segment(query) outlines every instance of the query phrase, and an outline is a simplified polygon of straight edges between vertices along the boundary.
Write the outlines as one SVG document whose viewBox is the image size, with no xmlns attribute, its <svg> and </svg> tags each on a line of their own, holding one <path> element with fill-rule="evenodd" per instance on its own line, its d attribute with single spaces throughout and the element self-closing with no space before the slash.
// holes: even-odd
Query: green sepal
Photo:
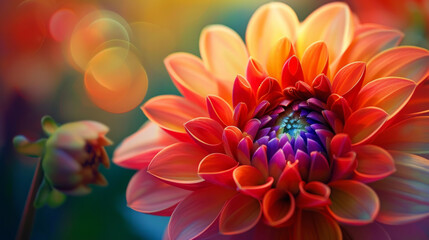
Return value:
<svg viewBox="0 0 429 240">
<path fill-rule="evenodd" d="M 53 188 L 50 194 L 49 198 L 47 202 L 48 206 L 52 207 L 50 208 L 54 208 L 58 207 L 64 203 L 66 199 L 66 195 L 63 193 Z"/>
<path fill-rule="evenodd" d="M 40 208 L 44 206 L 47 202 L 50 196 L 50 194 L 52 190 L 51 186 L 47 183 L 46 179 L 43 179 L 43 180 L 38 190 L 36 197 L 34 201 L 34 207 L 36 208 Z"/>
<path fill-rule="evenodd" d="M 58 127 L 58 125 L 53 118 L 47 115 L 46 114 L 43 118 L 42 116 L 41 122 L 42 128 L 47 135 L 49 136 L 54 132 L 55 132 Z"/>
<path fill-rule="evenodd" d="M 32 157 L 41 157 L 43 153 L 45 147 L 46 139 L 43 138 L 38 140 L 34 142 L 32 142 L 25 137 L 26 136 L 19 135 L 14 137 L 13 142 L 16 151 L 22 154 Z"/>
</svg>

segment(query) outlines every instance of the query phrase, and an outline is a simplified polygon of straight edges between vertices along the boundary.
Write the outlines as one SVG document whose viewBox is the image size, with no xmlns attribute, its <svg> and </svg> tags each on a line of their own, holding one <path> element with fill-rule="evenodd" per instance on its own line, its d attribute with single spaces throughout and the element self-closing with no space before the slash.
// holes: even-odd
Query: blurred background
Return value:
<svg viewBox="0 0 429 240">
<path fill-rule="evenodd" d="M 238 32 L 243 38 L 248 20 L 257 7 L 268 1 L 262 0 L 40 0 L 16 1 L 12 0 L 2 0 L 0 4 L 0 212 L 2 218 L 0 229 L 1 239 L 14 239 L 35 168 L 36 159 L 21 156 L 15 153 L 12 144 L 12 137 L 21 134 L 35 140 L 43 136 L 39 121 L 43 115 L 50 115 L 59 123 L 89 119 L 104 123 L 110 127 L 108 137 L 116 143 L 107 149 L 110 156 L 117 145 L 136 130 L 147 120 L 139 108 L 147 99 L 160 94 L 178 94 L 163 65 L 163 59 L 170 53 L 179 51 L 188 52 L 198 55 L 199 35 L 204 26 L 211 24 L 224 24 Z M 161 239 L 169 218 L 146 215 L 127 208 L 125 198 L 126 185 L 134 172 L 113 165 L 109 170 L 101 169 L 109 182 L 109 187 L 94 187 L 92 194 L 81 197 L 68 197 L 65 204 L 55 209 L 44 207 L 37 211 L 32 239 Z M 376 22 L 398 28 L 406 33 L 404 43 L 428 47 L 429 0 L 396 1 L 392 0 L 348 0 L 352 8 L 361 18 L 362 22 Z M 291 1 L 286 1 L 297 13 L 301 21 L 312 11 L 328 1 Z"/>
</svg>

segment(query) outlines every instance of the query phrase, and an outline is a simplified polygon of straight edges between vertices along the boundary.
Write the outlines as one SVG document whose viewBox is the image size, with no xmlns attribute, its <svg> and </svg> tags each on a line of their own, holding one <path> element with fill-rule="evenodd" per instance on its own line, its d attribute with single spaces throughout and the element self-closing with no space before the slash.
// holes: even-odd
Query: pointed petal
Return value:
<svg viewBox="0 0 429 240">
<path fill-rule="evenodd" d="M 208 114 L 200 107 L 187 99 L 179 96 L 169 95 L 164 95 L 162 96 L 154 97 L 148 101 L 142 106 L 142 110 L 149 119 L 174 136 L 182 140 L 189 139 L 184 128 L 183 124 L 192 119 L 198 117 L 203 117 Z"/>
<path fill-rule="evenodd" d="M 289 39 L 285 37 L 286 38 L 281 38 L 274 46 L 270 51 L 270 53 L 267 62 L 267 70 L 270 76 L 274 77 L 275 79 L 279 80 L 281 79 L 282 71 L 284 65 L 287 60 L 294 55 L 295 55 L 295 53 L 293 45 Z"/>
<path fill-rule="evenodd" d="M 411 80 L 403 78 L 388 77 L 386 78 L 382 78 L 372 81 L 363 87 L 361 91 L 360 91 L 354 104 L 354 108 L 357 109 L 370 106 L 374 106 L 382 109 L 388 113 L 392 117 L 404 107 L 412 96 L 414 91 L 417 85 Z"/>
<path fill-rule="evenodd" d="M 428 110 L 429 102 L 429 97 L 428 99 L 427 94 L 429 91 L 429 78 L 427 78 L 427 79 L 421 82 L 417 85 L 415 90 L 412 96 L 408 102 L 403 108 L 401 114 L 405 114 L 422 112 Z"/>
<path fill-rule="evenodd" d="M 404 120 L 391 126 L 386 129 L 375 139 L 375 143 L 385 148 L 385 149 L 402 151 L 419 154 L 429 153 L 429 116 L 423 116 L 421 117 L 415 117 Z"/>
<path fill-rule="evenodd" d="M 266 179 L 268 176 L 268 169 L 267 150 L 267 146 L 265 145 L 261 145 L 263 146 L 258 147 L 254 154 L 252 158 L 251 164 L 259 170 Z"/>
<path fill-rule="evenodd" d="M 347 99 L 349 103 L 352 103 L 355 98 L 361 89 L 362 83 L 364 79 L 366 68 L 365 62 L 353 62 L 341 68 L 335 76 L 332 85 L 333 93 L 337 93 Z"/>
<path fill-rule="evenodd" d="M 296 223 L 292 226 L 293 232 L 293 240 L 303 240 L 301 239 L 310 240 L 328 239 L 333 240 L 342 240 L 341 230 L 337 222 L 328 215 L 324 213 L 316 211 L 310 211 L 300 210 L 297 219 Z"/>
<path fill-rule="evenodd" d="M 263 199 L 263 212 L 265 217 L 267 221 L 270 226 L 278 226 L 283 224 L 287 222 L 293 215 L 295 211 L 295 199 L 293 195 L 289 192 L 285 192 L 281 190 L 277 189 L 270 189 L 265 195 Z"/>
<path fill-rule="evenodd" d="M 349 135 L 351 139 L 353 144 L 357 144 L 363 142 L 371 137 L 376 134 L 381 127 L 386 121 L 388 117 L 388 114 L 380 108 L 372 107 L 365 107 L 367 108 L 362 108 L 352 113 L 350 117 L 346 121 L 343 132 Z"/>
<path fill-rule="evenodd" d="M 273 2 L 261 6 L 252 16 L 248 24 L 246 32 L 246 41 L 250 55 L 259 60 L 265 67 L 267 62 L 269 52 L 281 38 L 286 37 L 293 42 L 295 39 L 299 21 L 293 9 L 283 3 Z"/>
<path fill-rule="evenodd" d="M 239 164 L 236 160 L 232 158 L 227 155 L 219 153 L 214 153 L 206 156 L 200 163 L 198 169 L 198 175 L 207 181 L 218 185 L 235 188 L 235 183 L 233 179 L 233 172 Z"/>
<path fill-rule="evenodd" d="M 199 236 L 215 222 L 219 215 L 226 201 L 232 197 L 236 192 L 217 187 L 209 187 L 194 192 L 186 198 L 177 206 L 172 215 L 168 227 L 170 239 L 185 240 L 192 239 Z"/>
<path fill-rule="evenodd" d="M 177 142 L 177 140 L 169 135 L 154 123 L 149 121 L 143 125 L 141 129 L 125 139 L 116 149 L 114 153 L 113 160 L 114 163 L 122 167 L 136 169 L 141 169 L 146 168 L 154 156 L 165 147 Z"/>
<path fill-rule="evenodd" d="M 327 4 L 319 8 L 309 15 L 301 25 L 300 31 L 296 43 L 298 56 L 303 56 L 305 49 L 316 41 L 322 41 L 326 43 L 329 51 L 329 58 L 331 62 L 341 55 L 349 45 L 353 38 L 354 28 L 353 17 L 349 7 L 344 3 L 337 2 L 333 3 Z"/>
<path fill-rule="evenodd" d="M 240 75 L 238 75 L 235 79 L 233 86 L 233 92 L 232 97 L 233 107 L 235 107 L 241 102 L 242 102 L 251 107 L 255 104 L 252 88 L 249 83 L 245 78 Z"/>
<path fill-rule="evenodd" d="M 304 81 L 304 76 L 300 61 L 299 60 L 296 56 L 292 56 L 287 60 L 282 69 L 281 84 L 282 88 L 290 87 L 294 87 L 297 81 Z"/>
<path fill-rule="evenodd" d="M 247 165 L 242 165 L 235 169 L 233 173 L 233 177 L 238 189 L 243 193 L 258 199 L 262 198 L 265 193 L 270 189 L 273 183 L 273 178 L 271 177 L 265 179 L 261 173 L 257 168 Z"/>
<path fill-rule="evenodd" d="M 207 97 L 207 106 L 208 112 L 210 117 L 218 122 L 224 127 L 228 126 L 233 124 L 233 111 L 230 105 L 223 99 L 217 96 L 212 95 Z"/>
<path fill-rule="evenodd" d="M 377 193 L 380 199 L 381 207 L 377 220 L 382 223 L 396 225 L 410 223 L 425 218 L 429 216 L 429 180 L 427 177 L 429 173 L 429 160 L 416 155 L 394 151 L 389 151 L 395 161 L 397 171 L 393 174 L 385 178 L 370 185 Z"/>
<path fill-rule="evenodd" d="M 402 46 L 403 47 L 398 47 L 387 50 L 379 54 L 370 60 L 367 65 L 367 73 L 364 81 L 364 85 L 373 80 L 383 77 L 392 76 L 406 78 L 410 79 L 418 83 L 428 76 L 429 70 L 427 67 L 429 64 L 429 51 L 423 48 Z"/>
<path fill-rule="evenodd" d="M 320 74 L 328 75 L 329 61 L 329 54 L 327 46 L 324 42 L 315 42 L 308 47 L 303 54 L 301 60 L 304 77 L 305 82 L 311 85 L 316 77 Z"/>
<path fill-rule="evenodd" d="M 185 53 L 175 53 L 165 57 L 164 63 L 170 76 L 177 88 L 186 98 L 203 107 L 205 106 L 205 97 L 210 94 L 217 95 L 218 91 L 218 86 L 211 73 L 207 71 L 201 59 L 191 54 Z"/>
<path fill-rule="evenodd" d="M 237 194 L 226 203 L 220 215 L 219 224 L 219 229 L 222 234 L 228 235 L 232 235 L 239 234 L 245 232 L 249 230 L 255 226 L 259 220 L 262 214 L 262 207 L 260 201 L 254 198 L 244 194 Z"/>
<path fill-rule="evenodd" d="M 298 167 L 299 163 L 299 160 L 296 160 L 293 164 L 292 162 L 288 161 L 285 168 L 280 176 L 278 181 L 276 185 L 276 188 L 283 190 L 285 192 L 290 192 L 294 194 L 298 193 L 299 189 L 299 185 L 302 180 Z"/>
<path fill-rule="evenodd" d="M 246 71 L 246 78 L 248 82 L 249 82 L 252 90 L 255 94 L 263 80 L 268 76 L 260 62 L 255 59 L 256 58 L 250 57 L 249 60 Z"/>
<path fill-rule="evenodd" d="M 342 223 L 354 225 L 364 225 L 373 222 L 377 215 L 380 207 L 380 203 L 376 193 L 371 188 L 364 184 L 353 180 L 338 180 L 330 183 L 331 193 L 330 198 L 332 202 L 327 208 L 328 211 L 334 219 Z"/>
<path fill-rule="evenodd" d="M 185 123 L 184 126 L 186 130 L 193 140 L 199 145 L 205 149 L 210 152 L 223 152 L 223 144 L 222 140 L 223 128 L 219 123 L 214 120 L 210 118 L 201 117 L 199 118 L 195 118 Z"/>
<path fill-rule="evenodd" d="M 225 128 L 223 133 L 222 138 L 224 145 L 225 152 L 230 156 L 234 158 L 236 157 L 238 143 L 243 137 L 242 133 L 240 129 L 234 126 L 229 126 Z"/>
<path fill-rule="evenodd" d="M 169 183 L 185 187 L 190 186 L 188 187 L 199 186 L 204 180 L 198 174 L 198 167 L 201 161 L 208 153 L 194 144 L 181 142 L 169 146 L 165 148 L 157 154 L 148 166 L 148 172 L 158 178 Z"/>
<path fill-rule="evenodd" d="M 316 151 L 312 151 L 310 155 L 311 159 L 311 162 L 307 181 L 316 181 L 325 182 L 329 179 L 330 175 L 330 167 L 328 161 L 322 153 Z"/>
<path fill-rule="evenodd" d="M 173 186 L 163 182 L 150 174 L 143 168 L 132 177 L 127 188 L 126 197 L 128 206 L 134 210 L 145 213 L 164 216 L 170 216 L 177 204 L 189 195 L 191 191 L 186 190 L 179 188 Z"/>
<path fill-rule="evenodd" d="M 231 86 L 237 74 L 244 75 L 248 59 L 248 53 L 245 44 L 237 33 L 228 27 L 221 25 L 212 25 L 203 29 L 200 38 L 200 50 L 202 59 L 207 69 L 218 78 L 225 82 L 227 86 Z"/>
<path fill-rule="evenodd" d="M 394 161 L 391 155 L 387 151 L 382 148 L 375 145 L 360 145 L 352 148 L 356 152 L 357 166 L 354 172 L 355 174 L 353 177 L 355 180 L 366 183 L 376 181 L 384 178 L 390 175 L 396 171 Z"/>
</svg>

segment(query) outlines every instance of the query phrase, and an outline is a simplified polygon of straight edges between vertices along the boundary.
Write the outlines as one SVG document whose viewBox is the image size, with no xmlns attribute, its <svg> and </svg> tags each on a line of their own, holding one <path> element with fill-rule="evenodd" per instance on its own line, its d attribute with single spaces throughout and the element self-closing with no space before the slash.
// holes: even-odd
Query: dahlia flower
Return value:
<svg viewBox="0 0 429 240">
<path fill-rule="evenodd" d="M 171 217 L 165 239 L 253 239 L 287 238 L 296 239 L 365 239 L 369 236 L 378 239 L 389 238 L 381 224 L 396 225 L 419 221 L 429 216 L 429 161 L 423 156 L 429 152 L 429 98 L 425 95 L 429 88 L 429 51 L 418 47 L 398 46 L 402 36 L 401 32 L 378 25 L 360 24 L 345 3 L 333 3 L 322 6 L 300 23 L 294 11 L 286 4 L 274 2 L 261 6 L 252 16 L 247 27 L 245 45 L 237 33 L 225 26 L 215 25 L 204 28 L 200 40 L 201 58 L 187 53 L 175 53 L 165 58 L 165 64 L 174 83 L 183 96 L 168 95 L 155 97 L 146 102 L 142 108 L 149 121 L 138 131 L 124 141 L 114 154 L 114 162 L 121 166 L 139 170 L 130 181 L 126 195 L 129 207 L 140 212 Z"/>
</svg>

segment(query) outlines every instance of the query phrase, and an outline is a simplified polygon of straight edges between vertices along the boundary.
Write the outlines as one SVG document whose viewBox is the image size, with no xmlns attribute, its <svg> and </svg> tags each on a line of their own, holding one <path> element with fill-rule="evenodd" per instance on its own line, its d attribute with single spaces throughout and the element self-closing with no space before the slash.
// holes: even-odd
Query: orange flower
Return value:
<svg viewBox="0 0 429 240">
<path fill-rule="evenodd" d="M 382 239 L 387 234 L 377 222 L 385 224 L 403 224 L 423 219 L 429 215 L 429 182 L 423 179 L 429 172 L 429 162 L 421 155 L 429 153 L 429 98 L 424 95 L 428 89 L 429 51 L 414 47 L 397 47 L 403 35 L 398 31 L 379 26 L 359 24 L 345 3 L 328 4 L 318 9 L 300 23 L 293 10 L 283 3 L 269 3 L 259 8 L 250 19 L 246 33 L 246 45 L 234 31 L 224 26 L 215 25 L 204 28 L 200 40 L 201 58 L 185 53 L 175 53 L 166 58 L 165 63 L 173 81 L 184 97 L 168 95 L 152 98 L 142 108 L 150 121 L 139 131 L 124 141 L 115 153 L 114 162 L 121 166 L 140 170 L 131 180 L 127 190 L 128 205 L 135 210 L 146 213 L 171 216 L 166 236 L 171 239 L 220 238 L 231 234 L 233 239 L 267 239 L 279 237 L 298 239 L 341 239 L 344 233 L 352 238 L 363 239 L 367 233 Z"/>
</svg>

